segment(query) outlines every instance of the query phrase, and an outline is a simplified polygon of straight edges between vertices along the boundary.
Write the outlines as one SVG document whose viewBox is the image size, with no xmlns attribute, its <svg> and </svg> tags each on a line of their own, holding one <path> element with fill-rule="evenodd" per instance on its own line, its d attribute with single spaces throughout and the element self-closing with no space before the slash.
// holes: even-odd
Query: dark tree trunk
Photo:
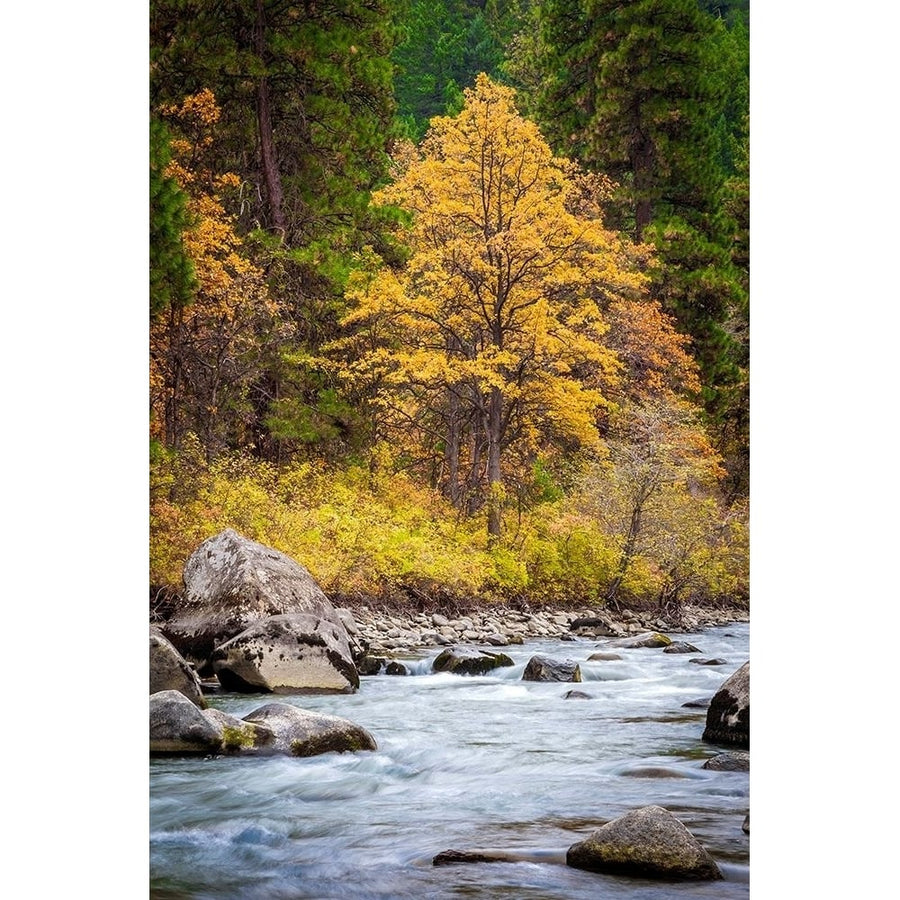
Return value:
<svg viewBox="0 0 900 900">
<path fill-rule="evenodd" d="M 655 152 L 652 142 L 639 132 L 632 145 L 631 154 L 631 165 L 634 181 L 635 205 L 635 241 L 640 243 L 645 228 L 651 223 L 653 211 L 652 196 L 652 190 L 654 175 Z"/>
<path fill-rule="evenodd" d="M 445 449 L 445 459 L 448 475 L 448 481 L 446 489 L 447 495 L 453 504 L 458 506 L 460 501 L 459 466 L 460 442 L 459 399 L 455 391 L 451 389 L 449 393 L 448 431 Z"/>
<path fill-rule="evenodd" d="M 606 597 L 607 602 L 615 606 L 617 593 L 634 552 L 638 535 L 641 529 L 642 503 L 638 503 L 633 510 L 624 548 L 617 569 L 616 575 L 607 590 Z"/>
<path fill-rule="evenodd" d="M 285 236 L 285 221 L 283 211 L 283 192 L 274 143 L 267 76 L 263 75 L 258 80 L 256 93 L 257 113 L 263 175 L 272 226 Z M 256 0 L 256 20 L 254 28 L 254 49 L 264 66 L 267 60 L 265 44 L 265 25 L 263 0 Z"/>
<path fill-rule="evenodd" d="M 488 489 L 488 527 L 489 545 L 495 545 L 500 536 L 501 530 L 501 505 L 498 493 L 502 485 L 501 472 L 501 452 L 500 447 L 502 412 L 502 394 L 499 388 L 492 387 L 490 397 L 488 424 L 488 469 L 487 473 Z"/>
</svg>

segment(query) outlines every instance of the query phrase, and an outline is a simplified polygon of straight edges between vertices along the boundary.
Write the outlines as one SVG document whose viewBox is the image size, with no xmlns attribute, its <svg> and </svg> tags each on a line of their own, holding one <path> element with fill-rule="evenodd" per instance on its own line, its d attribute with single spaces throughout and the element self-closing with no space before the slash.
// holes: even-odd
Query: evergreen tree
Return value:
<svg viewBox="0 0 900 900">
<path fill-rule="evenodd" d="M 327 4 L 278 0 L 151 0 L 151 103 L 154 109 L 211 88 L 223 112 L 216 131 L 217 170 L 234 172 L 241 178 L 234 205 L 237 231 L 245 238 L 242 251 L 264 270 L 270 290 L 289 325 L 278 362 L 260 376 L 248 394 L 255 410 L 253 443 L 261 454 L 278 460 L 292 435 L 310 435 L 309 427 L 291 421 L 294 411 L 312 410 L 310 421 L 325 420 L 321 435 L 333 435 L 333 418 L 325 410 L 336 408 L 322 374 L 309 361 L 322 343 L 333 336 L 342 311 L 343 288 L 354 254 L 369 244 L 388 259 L 393 251 L 385 234 L 384 215 L 369 210 L 370 192 L 386 178 L 394 117 L 391 51 L 398 36 L 395 19 L 398 0 L 331 0 Z"/>
<path fill-rule="evenodd" d="M 190 223 L 186 207 L 187 199 L 176 180 L 166 171 L 171 158 L 168 132 L 161 122 L 153 119 L 150 126 L 150 200 L 149 245 L 150 313 L 153 318 L 171 306 L 183 306 L 189 302 L 196 283 L 192 264 L 184 248 L 183 233 Z"/>
<path fill-rule="evenodd" d="M 552 0 L 534 5 L 530 27 L 512 47 L 511 72 L 532 86 L 530 108 L 558 151 L 580 158 L 591 168 L 615 178 L 621 188 L 607 209 L 609 222 L 656 246 L 661 264 L 654 275 L 655 294 L 693 340 L 693 351 L 702 370 L 704 406 L 720 435 L 747 431 L 735 425 L 746 391 L 741 389 L 746 326 L 747 286 L 732 252 L 737 226 L 726 203 L 726 179 L 735 173 L 736 157 L 746 123 L 749 61 L 745 23 L 738 18 L 732 31 L 693 0 Z"/>
<path fill-rule="evenodd" d="M 492 2 L 489 7 L 480 0 L 409 0 L 403 23 L 404 38 L 394 51 L 393 58 L 397 68 L 395 77 L 398 114 L 409 136 L 417 141 L 423 136 L 433 115 L 459 113 L 463 103 L 463 89 L 471 85 L 478 73 L 496 74 L 503 60 L 503 48 L 499 35 L 508 26 L 503 3 Z"/>
<path fill-rule="evenodd" d="M 248 232 L 256 224 L 277 235 L 286 247 L 297 247 L 325 237 L 333 244 L 345 240 L 349 231 L 364 224 L 367 194 L 386 173 L 386 149 L 394 111 L 390 54 L 396 38 L 394 0 L 336 0 L 325 5 L 312 2 L 288 3 L 283 0 L 223 0 L 215 5 L 197 0 L 151 0 L 151 100 L 154 105 L 212 88 L 223 110 L 220 144 L 223 168 L 237 172 L 245 179 L 240 221 Z"/>
</svg>

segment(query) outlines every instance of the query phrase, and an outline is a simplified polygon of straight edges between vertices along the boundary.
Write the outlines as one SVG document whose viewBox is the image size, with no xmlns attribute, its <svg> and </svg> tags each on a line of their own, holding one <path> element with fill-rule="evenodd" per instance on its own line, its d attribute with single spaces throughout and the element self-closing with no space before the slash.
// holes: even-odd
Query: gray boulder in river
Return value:
<svg viewBox="0 0 900 900">
<path fill-rule="evenodd" d="M 281 552 L 250 540 L 229 528 L 203 542 L 190 556 L 184 566 L 184 595 L 177 603 L 175 612 L 164 627 L 165 634 L 187 659 L 205 664 L 216 647 L 268 616 L 305 613 L 329 622 L 346 634 L 346 630 L 330 601 L 305 567 Z"/>
<path fill-rule="evenodd" d="M 448 672 L 460 675 L 482 675 L 496 668 L 514 665 L 513 660 L 504 653 L 453 647 L 442 651 L 435 659 L 431 665 L 434 672 Z"/>
<path fill-rule="evenodd" d="M 541 655 L 534 655 L 528 662 L 523 673 L 522 679 L 528 681 L 551 682 L 573 682 L 578 683 L 582 682 L 581 670 L 578 663 L 570 659 L 560 660 Z"/>
<path fill-rule="evenodd" d="M 678 819 L 664 808 L 657 806 L 647 806 L 633 811 L 604 825 L 585 840 L 571 846 L 567 853 L 567 865 L 596 872 L 637 877 L 695 880 L 717 880 L 723 878 L 720 870 L 708 852 Z"/>
<path fill-rule="evenodd" d="M 711 743 L 731 745 L 745 750 L 749 750 L 750 699 L 749 660 L 724 682 L 711 701 L 707 714 L 706 726 L 701 739 Z"/>
<path fill-rule="evenodd" d="M 168 690 L 178 691 L 201 709 L 205 709 L 207 704 L 203 696 L 199 677 L 172 644 L 162 634 L 157 628 L 151 627 L 149 636 L 150 694 Z"/>
<path fill-rule="evenodd" d="M 604 642 L 603 647 L 611 647 L 631 649 L 632 648 L 652 648 L 667 647 L 672 643 L 671 639 L 667 636 L 657 632 L 647 632 L 629 637 L 621 638 Z"/>
<path fill-rule="evenodd" d="M 150 754 L 206 754 L 218 752 L 222 742 L 221 732 L 215 726 L 193 702 L 176 690 L 165 690 L 151 695 L 149 700 Z"/>
<path fill-rule="evenodd" d="M 255 623 L 217 648 L 211 656 L 212 667 L 224 689 L 242 692 L 307 693 L 350 693 L 359 687 L 359 676 L 352 659 L 346 631 L 340 623 L 308 613 L 295 613 L 268 617 Z"/>
<path fill-rule="evenodd" d="M 377 746 L 374 738 L 366 729 L 346 719 L 303 709 L 284 703 L 272 703 L 259 708 L 244 717 L 243 721 L 263 726 L 275 734 L 272 749 L 295 756 L 307 757 L 329 752 L 351 752 L 363 750 L 376 750 Z"/>
</svg>

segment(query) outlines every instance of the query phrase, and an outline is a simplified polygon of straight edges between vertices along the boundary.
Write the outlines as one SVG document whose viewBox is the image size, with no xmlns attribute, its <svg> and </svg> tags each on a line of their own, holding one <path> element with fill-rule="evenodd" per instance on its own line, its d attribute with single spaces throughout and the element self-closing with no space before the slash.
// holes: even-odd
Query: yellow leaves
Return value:
<svg viewBox="0 0 900 900">
<path fill-rule="evenodd" d="M 602 227 L 598 204 L 614 186 L 605 178 L 582 175 L 571 161 L 555 158 L 535 125 L 517 115 L 513 91 L 481 75 L 466 95 L 466 103 L 458 117 L 436 117 L 419 153 L 401 147 L 395 181 L 374 195 L 378 204 L 397 204 L 414 214 L 406 235 L 412 253 L 404 272 L 373 272 L 370 259 L 347 293 L 351 308 L 343 323 L 355 333 L 341 344 L 343 351 L 356 350 L 357 360 L 346 369 L 347 378 L 366 381 L 407 430 L 412 422 L 427 427 L 422 439 L 432 444 L 444 432 L 444 442 L 504 445 L 523 456 L 553 435 L 594 449 L 600 446 L 597 418 L 607 406 L 604 392 L 615 387 L 622 367 L 604 337 L 609 327 L 600 309 L 615 299 L 643 297 L 648 279 L 640 270 L 646 254 Z M 457 429 L 455 438 L 445 436 L 452 422 Z"/>
<path fill-rule="evenodd" d="M 194 360 L 195 371 L 204 373 L 202 378 L 234 381 L 235 357 L 254 348 L 257 328 L 269 326 L 277 312 L 277 305 L 268 294 L 262 272 L 242 254 L 242 242 L 235 230 L 235 219 L 226 210 L 220 193 L 240 186 L 240 179 L 232 173 L 219 174 L 202 167 L 203 150 L 212 144 L 212 129 L 220 116 L 212 92 L 205 90 L 163 109 L 180 131 L 171 143 L 172 159 L 166 172 L 176 179 L 187 195 L 186 209 L 192 225 L 183 232 L 184 247 L 193 264 L 197 285 L 193 303 L 151 323 L 151 400 L 157 424 L 166 420 L 165 410 L 174 408 L 174 396 L 185 389 L 187 359 Z M 218 404 L 206 402 L 199 405 L 208 421 L 214 420 Z"/>
<path fill-rule="evenodd" d="M 684 392 L 700 392 L 700 383 L 697 365 L 689 353 L 690 339 L 676 331 L 674 321 L 664 313 L 658 303 L 646 300 L 641 302 L 622 300 L 611 304 L 609 315 L 613 328 L 609 339 L 625 366 L 628 377 L 624 387 L 632 398 L 674 396 Z"/>
<path fill-rule="evenodd" d="M 185 127 L 194 128 L 208 132 L 218 121 L 220 117 L 220 111 L 214 93 L 207 87 L 195 94 L 186 96 L 180 104 L 164 104 L 159 110 L 162 115 L 174 117 L 182 121 Z"/>
</svg>

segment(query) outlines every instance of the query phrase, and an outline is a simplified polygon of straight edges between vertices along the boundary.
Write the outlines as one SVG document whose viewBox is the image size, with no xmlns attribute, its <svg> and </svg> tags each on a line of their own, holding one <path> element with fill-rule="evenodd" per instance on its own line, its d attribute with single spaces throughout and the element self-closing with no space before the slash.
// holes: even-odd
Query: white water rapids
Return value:
<svg viewBox="0 0 900 900">
<path fill-rule="evenodd" d="M 334 696 L 221 695 L 210 703 L 240 717 L 273 700 L 346 717 L 366 727 L 378 741 L 378 752 L 294 758 L 153 759 L 150 778 L 151 898 L 158 900 L 394 900 L 398 898 L 532 898 L 536 900 L 712 898 L 726 900 L 749 897 L 749 839 L 740 828 L 749 807 L 749 774 L 703 770 L 702 761 L 724 750 L 701 742 L 707 710 L 683 707 L 684 702 L 711 697 L 725 679 L 749 658 L 749 624 L 736 624 L 672 638 L 696 644 L 701 654 L 666 654 L 658 649 L 614 649 L 623 660 L 586 662 L 602 641 L 537 641 L 501 649 L 517 663 L 482 677 L 429 673 L 436 650 L 411 665 L 413 676 L 364 676 L 358 694 Z M 712 883 L 664 883 L 578 871 L 565 866 L 565 849 L 613 817 L 649 803 L 664 806 L 680 818 L 717 860 L 726 880 Z M 584 680 L 581 685 L 522 682 L 523 667 L 534 653 L 580 661 Z M 511 851 L 522 855 L 522 861 L 432 867 L 432 856 L 449 848 Z M 721 656 L 726 665 L 704 667 L 689 660 Z M 562 699 L 573 688 L 592 695 L 590 700 Z"/>
</svg>

